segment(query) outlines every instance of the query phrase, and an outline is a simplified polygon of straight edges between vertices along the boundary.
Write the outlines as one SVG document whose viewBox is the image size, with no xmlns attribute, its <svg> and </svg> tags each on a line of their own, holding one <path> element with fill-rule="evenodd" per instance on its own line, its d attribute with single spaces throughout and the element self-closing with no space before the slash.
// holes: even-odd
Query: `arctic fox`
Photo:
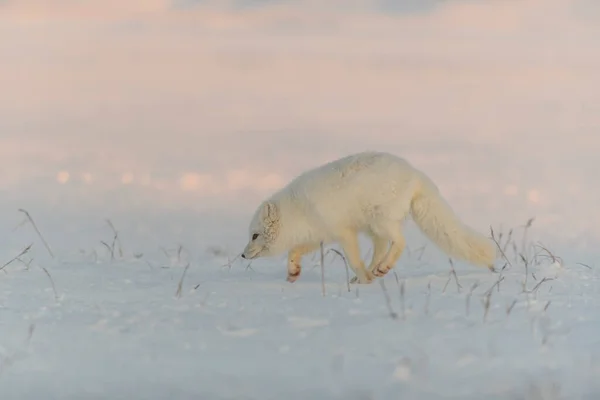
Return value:
<svg viewBox="0 0 600 400">
<path fill-rule="evenodd" d="M 491 240 L 462 223 L 442 197 L 432 180 L 403 159 L 391 154 L 380 152 L 364 152 L 344 157 L 304 172 L 260 204 L 254 214 L 249 227 L 249 241 L 242 254 L 242 258 L 251 259 L 288 253 L 287 269 L 289 282 L 296 282 L 301 272 L 301 257 L 320 248 L 320 242 L 324 244 L 338 242 L 356 276 L 353 281 L 360 283 L 369 283 L 376 277 L 382 277 L 394 266 L 404 250 L 405 243 L 400 224 L 410 214 L 419 227 L 435 244 L 449 255 L 479 266 L 485 266 L 493 270 L 493 264 L 496 258 L 496 246 Z M 361 258 L 358 240 L 358 232 L 368 235 L 373 243 L 373 253 L 370 265 L 366 268 Z"/>
</svg>

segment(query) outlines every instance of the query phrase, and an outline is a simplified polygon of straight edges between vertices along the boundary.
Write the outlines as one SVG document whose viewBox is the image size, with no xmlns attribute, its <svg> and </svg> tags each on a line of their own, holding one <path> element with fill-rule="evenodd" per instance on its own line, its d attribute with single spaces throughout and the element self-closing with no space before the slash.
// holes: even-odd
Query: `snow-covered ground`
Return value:
<svg viewBox="0 0 600 400">
<path fill-rule="evenodd" d="M 409 248 L 393 271 L 380 283 L 347 286 L 344 261 L 326 247 L 325 268 L 325 297 L 323 293 L 319 252 L 305 259 L 302 277 L 294 284 L 286 283 L 284 259 L 278 258 L 247 262 L 234 258 L 237 252 L 213 245 L 146 247 L 124 231 L 114 243 L 110 225 L 99 220 L 98 230 L 78 237 L 85 244 L 68 252 L 68 242 L 58 246 L 60 231 L 49 231 L 38 221 L 38 227 L 53 250 L 53 259 L 29 221 L 4 233 L 3 265 L 34 243 L 26 253 L 3 268 L 0 277 L 0 399 L 362 399 L 594 399 L 600 394 L 597 379 L 600 375 L 600 283 L 600 273 L 590 264 L 557 260 L 531 241 L 526 248 L 529 267 L 514 254 L 513 242 L 521 254 L 524 229 L 516 229 L 508 247 L 506 231 L 498 240 L 511 263 L 499 260 L 497 274 L 454 262 L 455 277 L 448 260 L 423 239 L 409 222 Z M 13 220 L 19 223 L 22 212 Z"/>
<path fill-rule="evenodd" d="M 140 0 L 52 1 L 0 0 L 0 400 L 75 399 L 344 399 L 600 399 L 600 292 L 599 288 L 600 190 L 598 183 L 600 136 L 600 4 L 599 0 L 431 1 Z M 447 259 L 410 226 L 409 247 L 385 282 L 347 288 L 344 262 L 331 251 L 325 258 L 325 297 L 322 293 L 319 257 L 305 259 L 302 277 L 294 284 L 287 283 L 284 258 L 256 260 L 250 265 L 235 257 L 245 245 L 248 221 L 259 201 L 305 169 L 362 150 L 385 150 L 404 157 L 431 177 L 460 217 L 480 232 L 493 225 L 498 233 L 515 225 L 514 241 L 521 252 L 524 221 L 536 217 L 526 236 L 531 246 L 539 241 L 563 259 L 557 263 L 541 247 L 528 247 L 527 264 L 507 246 L 508 266 L 498 274 L 456 262 L 453 276 Z M 20 207 L 29 211 L 54 255 L 49 252 Z M 111 260 L 114 234 L 106 218 L 119 233 Z"/>
</svg>

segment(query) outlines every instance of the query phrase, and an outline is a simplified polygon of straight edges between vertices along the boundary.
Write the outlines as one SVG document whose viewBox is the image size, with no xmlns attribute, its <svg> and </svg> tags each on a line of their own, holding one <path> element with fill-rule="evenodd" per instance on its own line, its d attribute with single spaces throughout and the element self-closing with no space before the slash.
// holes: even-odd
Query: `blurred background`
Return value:
<svg viewBox="0 0 600 400">
<path fill-rule="evenodd" d="M 84 231 L 106 229 L 105 218 L 141 238 L 161 234 L 171 242 L 243 244 L 249 219 L 260 200 L 306 169 L 359 150 L 385 150 L 406 158 L 436 181 L 445 197 L 465 222 L 487 233 L 490 225 L 518 226 L 535 216 L 536 235 L 550 243 L 577 251 L 593 250 L 600 235 L 600 188 L 598 184 L 600 137 L 600 2 L 595 0 L 447 1 L 424 0 L 288 1 L 117 0 L 84 2 L 73 0 L 0 0 L 0 216 L 2 239 L 10 238 L 21 217 L 16 208 L 27 208 L 50 236 L 61 234 L 76 238 Z"/>
</svg>

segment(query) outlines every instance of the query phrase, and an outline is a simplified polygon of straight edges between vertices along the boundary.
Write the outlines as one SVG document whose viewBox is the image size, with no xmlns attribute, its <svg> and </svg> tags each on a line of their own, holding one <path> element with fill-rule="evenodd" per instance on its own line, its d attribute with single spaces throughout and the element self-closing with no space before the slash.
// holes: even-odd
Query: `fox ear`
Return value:
<svg viewBox="0 0 600 400">
<path fill-rule="evenodd" d="M 272 202 L 267 201 L 263 205 L 261 212 L 263 219 L 271 221 L 275 221 L 278 220 L 279 214 L 279 212 L 276 204 Z"/>
</svg>

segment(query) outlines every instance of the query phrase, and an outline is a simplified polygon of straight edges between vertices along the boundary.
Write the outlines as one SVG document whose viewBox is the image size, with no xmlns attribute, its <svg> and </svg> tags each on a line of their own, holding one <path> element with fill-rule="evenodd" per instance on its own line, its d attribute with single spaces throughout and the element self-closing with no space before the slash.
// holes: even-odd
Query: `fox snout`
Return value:
<svg viewBox="0 0 600 400">
<path fill-rule="evenodd" d="M 244 259 L 253 259 L 257 257 L 260 253 L 262 249 L 258 249 L 253 246 L 247 246 L 242 253 L 241 256 Z"/>
<path fill-rule="evenodd" d="M 258 254 L 259 253 L 253 254 L 248 254 L 247 252 L 243 252 L 241 255 L 242 258 L 245 259 L 255 259 Z"/>
<path fill-rule="evenodd" d="M 251 260 L 262 257 L 269 256 L 271 255 L 270 247 L 260 240 L 256 241 L 253 240 L 248 243 L 242 252 L 241 257 L 245 259 Z"/>
</svg>

